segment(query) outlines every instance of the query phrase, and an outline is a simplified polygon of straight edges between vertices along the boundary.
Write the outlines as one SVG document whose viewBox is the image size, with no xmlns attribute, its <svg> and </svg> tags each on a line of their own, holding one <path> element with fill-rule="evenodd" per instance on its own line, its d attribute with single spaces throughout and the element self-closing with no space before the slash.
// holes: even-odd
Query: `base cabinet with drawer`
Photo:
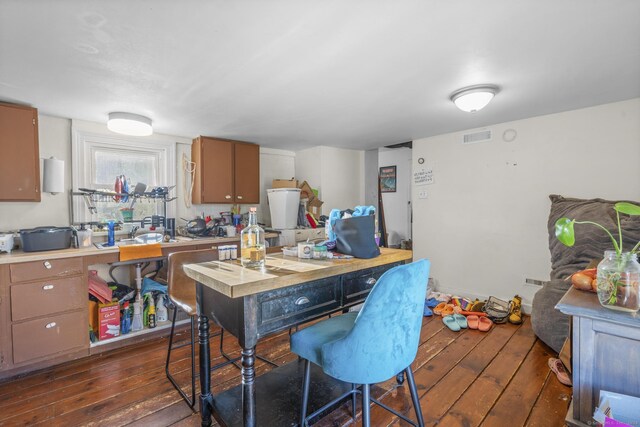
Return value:
<svg viewBox="0 0 640 427">
<path fill-rule="evenodd" d="M 89 344 L 88 335 L 88 318 L 86 303 L 88 290 L 86 272 L 82 257 L 49 259 L 4 265 L 0 266 L 0 315 L 2 336 L 0 340 L 0 378 L 53 365 L 68 360 L 88 355 Z"/>
</svg>

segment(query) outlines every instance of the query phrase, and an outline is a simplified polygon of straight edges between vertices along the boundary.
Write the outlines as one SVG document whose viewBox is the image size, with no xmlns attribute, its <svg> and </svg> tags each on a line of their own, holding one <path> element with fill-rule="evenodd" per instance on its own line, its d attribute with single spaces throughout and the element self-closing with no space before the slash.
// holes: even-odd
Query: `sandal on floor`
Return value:
<svg viewBox="0 0 640 427">
<path fill-rule="evenodd" d="M 430 299 L 426 299 L 425 302 L 426 306 L 430 308 L 435 308 L 441 302 L 434 298 L 428 298 Z"/>
<path fill-rule="evenodd" d="M 442 319 L 443 323 L 451 330 L 455 332 L 459 332 L 461 328 L 457 321 L 456 321 L 452 315 L 447 315 L 449 316 L 443 316 Z"/>
<path fill-rule="evenodd" d="M 468 325 L 467 320 L 464 315 L 458 314 L 453 314 L 452 316 L 456 322 L 457 322 L 460 327 L 460 328 L 464 329 L 468 328 Z"/>
<path fill-rule="evenodd" d="M 440 302 L 433 310 L 433 312 L 438 315 L 441 315 L 442 311 L 447 305 L 448 304 L 444 302 Z"/>
<path fill-rule="evenodd" d="M 471 329 L 477 330 L 479 325 L 479 317 L 476 315 L 468 315 L 466 319 L 468 324 L 468 328 Z"/>
<path fill-rule="evenodd" d="M 454 309 L 453 305 L 449 304 L 446 304 L 444 308 L 442 310 L 440 314 L 443 316 L 449 316 L 454 314 Z"/>
<path fill-rule="evenodd" d="M 548 364 L 549 368 L 555 373 L 559 381 L 563 384 L 567 386 L 572 386 L 572 381 L 561 360 L 556 358 L 548 358 Z"/>
<path fill-rule="evenodd" d="M 427 317 L 433 316 L 433 312 L 426 304 L 424 307 L 423 315 Z"/>
<path fill-rule="evenodd" d="M 487 317 L 479 317 L 478 320 L 478 330 L 483 332 L 487 332 L 492 328 L 493 324 L 493 322 Z"/>
<path fill-rule="evenodd" d="M 482 310 L 485 305 L 485 301 L 480 301 L 476 300 L 467 310 L 467 311 L 478 312 L 482 312 Z"/>
</svg>

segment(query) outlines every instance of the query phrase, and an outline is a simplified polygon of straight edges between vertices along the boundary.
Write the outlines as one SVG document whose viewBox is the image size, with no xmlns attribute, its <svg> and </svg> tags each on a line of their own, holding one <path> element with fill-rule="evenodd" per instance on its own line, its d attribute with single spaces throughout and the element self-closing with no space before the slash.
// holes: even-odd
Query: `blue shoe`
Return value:
<svg viewBox="0 0 640 427">
<path fill-rule="evenodd" d="M 426 300 L 425 301 L 425 305 L 430 308 L 434 308 L 441 302 L 434 298 L 430 298 Z"/>
<path fill-rule="evenodd" d="M 433 312 L 425 303 L 424 312 L 424 316 L 430 317 L 428 316 L 433 316 Z"/>
</svg>

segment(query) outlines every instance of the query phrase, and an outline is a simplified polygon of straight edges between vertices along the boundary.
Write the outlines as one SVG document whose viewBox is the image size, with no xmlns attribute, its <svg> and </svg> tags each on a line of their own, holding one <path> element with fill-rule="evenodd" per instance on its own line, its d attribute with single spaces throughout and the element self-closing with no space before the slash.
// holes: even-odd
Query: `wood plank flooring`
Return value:
<svg viewBox="0 0 640 427">
<path fill-rule="evenodd" d="M 570 401 L 571 389 L 559 383 L 547 366 L 547 359 L 555 354 L 533 335 L 528 317 L 523 325 L 497 325 L 488 333 L 470 330 L 452 332 L 436 317 L 424 319 L 419 350 L 413 368 L 426 426 L 498 426 L 557 427 L 564 426 L 564 419 Z M 165 377 L 164 364 L 168 339 L 158 339 L 146 343 L 101 354 L 0 383 L 0 426 L 42 425 L 51 426 L 101 425 L 116 426 L 200 426 L 199 414 L 191 411 Z M 412 419 L 415 415 L 407 386 L 398 386 L 393 378 L 372 389 L 373 396 Z M 297 359 L 289 350 L 289 335 L 285 332 L 260 341 L 257 352 L 281 365 Z M 178 380 L 189 389 L 190 365 L 188 345 L 173 352 L 172 370 Z M 212 381 L 214 394 L 240 383 L 240 372 L 232 365 L 213 372 Z M 316 423 L 317 427 L 353 426 L 349 404 L 344 404 Z M 372 426 L 404 426 L 408 424 L 374 404 L 371 410 Z M 233 355 L 240 355 L 235 338 L 228 336 L 224 342 L 225 350 Z M 212 363 L 222 361 L 217 350 L 220 341 L 216 336 L 211 343 L 212 355 L 217 357 Z M 259 360 L 256 364 L 257 375 L 268 372 L 272 367 Z"/>
</svg>

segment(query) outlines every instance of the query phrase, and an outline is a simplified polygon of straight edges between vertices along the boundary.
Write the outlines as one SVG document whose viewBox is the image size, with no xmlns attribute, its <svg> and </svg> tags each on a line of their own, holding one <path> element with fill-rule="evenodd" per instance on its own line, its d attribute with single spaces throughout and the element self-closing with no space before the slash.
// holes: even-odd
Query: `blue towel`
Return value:
<svg viewBox="0 0 640 427">
<path fill-rule="evenodd" d="M 160 283 L 152 279 L 144 277 L 142 283 L 141 294 L 143 295 L 150 292 L 157 291 L 163 293 L 167 293 L 167 286 Z"/>
<path fill-rule="evenodd" d="M 332 209 L 328 218 L 327 223 L 328 224 L 326 232 L 328 240 L 332 241 L 336 241 L 336 236 L 333 230 L 334 225 L 336 220 L 341 218 L 340 217 L 341 210 L 337 209 Z M 353 211 L 352 215 L 353 217 L 371 215 L 375 214 L 375 206 L 356 206 Z"/>
</svg>

